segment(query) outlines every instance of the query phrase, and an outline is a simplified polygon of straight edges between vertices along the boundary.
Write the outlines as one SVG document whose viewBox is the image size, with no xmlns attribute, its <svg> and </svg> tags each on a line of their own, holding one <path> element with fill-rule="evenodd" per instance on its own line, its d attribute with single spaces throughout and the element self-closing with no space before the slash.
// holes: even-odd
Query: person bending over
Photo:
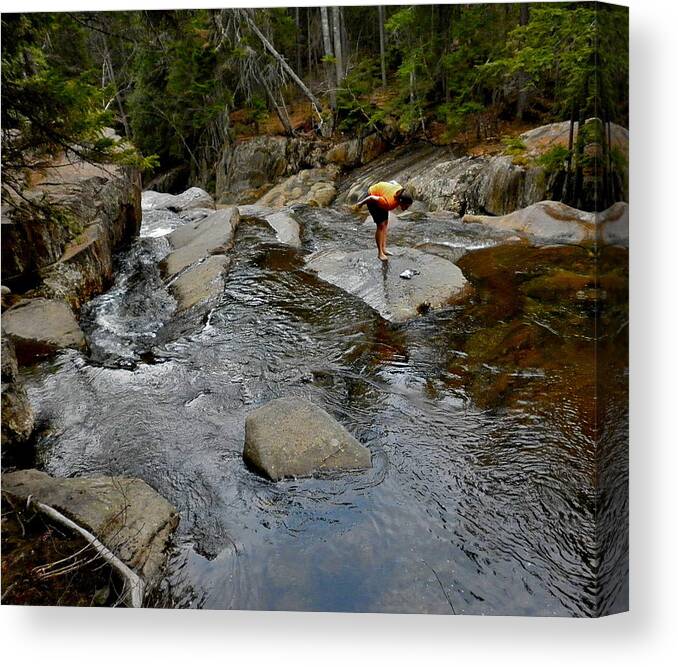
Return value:
<svg viewBox="0 0 678 667">
<path fill-rule="evenodd" d="M 398 207 L 403 211 L 407 210 L 413 201 L 412 197 L 407 193 L 401 185 L 394 181 L 380 182 L 373 185 L 368 189 L 368 195 L 355 204 L 358 208 L 366 204 L 371 215 L 377 227 L 375 237 L 379 259 L 386 262 L 390 253 L 386 249 L 386 242 L 388 223 L 388 212 Z"/>
</svg>

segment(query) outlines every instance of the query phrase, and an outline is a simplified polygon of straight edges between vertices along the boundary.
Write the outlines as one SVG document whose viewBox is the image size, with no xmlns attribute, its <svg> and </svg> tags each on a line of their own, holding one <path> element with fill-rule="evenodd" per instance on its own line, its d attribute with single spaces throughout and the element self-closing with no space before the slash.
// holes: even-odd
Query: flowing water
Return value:
<svg viewBox="0 0 678 667">
<path fill-rule="evenodd" d="M 625 567 L 623 538 L 601 549 L 595 527 L 600 511 L 597 409 L 593 404 L 593 340 L 602 315 L 580 289 L 563 298 L 538 297 L 539 278 L 556 266 L 589 262 L 584 249 L 548 250 L 494 245 L 501 239 L 443 214 L 412 215 L 396 223 L 388 238 L 392 245 L 424 246 L 459 262 L 477 289 L 469 304 L 441 310 L 401 325 L 388 324 L 360 301 L 303 271 L 303 256 L 316 249 L 372 247 L 374 229 L 344 209 L 298 209 L 305 245 L 300 251 L 276 244 L 273 232 L 261 221 L 241 221 L 224 293 L 211 310 L 179 318 L 156 267 L 168 244 L 151 233 L 120 257 L 117 283 L 81 313 L 91 352 L 69 351 L 28 371 L 25 379 L 42 427 L 38 440 L 39 463 L 51 474 L 68 476 L 107 474 L 140 476 L 178 508 L 181 520 L 165 580 L 151 604 L 176 607 L 437 613 L 591 615 L 623 606 L 626 589 L 600 590 L 599 572 Z M 365 472 L 269 482 L 247 468 L 242 459 L 245 417 L 254 407 L 279 396 L 304 396 L 327 410 L 372 451 L 373 467 Z M 606 482 L 622 523 L 627 469 L 623 458 Z M 610 376 L 624 377 L 624 350 L 610 353 Z M 608 391 L 623 427 L 625 417 L 623 392 Z M 624 435 L 610 433 L 608 450 L 623 455 Z M 523 288 L 532 279 L 529 299 Z"/>
</svg>

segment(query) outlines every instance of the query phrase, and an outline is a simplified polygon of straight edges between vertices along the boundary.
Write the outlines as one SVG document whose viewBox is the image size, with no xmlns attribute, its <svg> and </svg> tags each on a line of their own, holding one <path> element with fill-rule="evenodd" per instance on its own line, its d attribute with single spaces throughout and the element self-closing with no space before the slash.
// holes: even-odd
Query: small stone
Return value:
<svg viewBox="0 0 678 667">
<path fill-rule="evenodd" d="M 419 274 L 419 271 L 411 269 L 407 269 L 398 275 L 401 279 L 411 280 L 414 276 Z"/>
</svg>

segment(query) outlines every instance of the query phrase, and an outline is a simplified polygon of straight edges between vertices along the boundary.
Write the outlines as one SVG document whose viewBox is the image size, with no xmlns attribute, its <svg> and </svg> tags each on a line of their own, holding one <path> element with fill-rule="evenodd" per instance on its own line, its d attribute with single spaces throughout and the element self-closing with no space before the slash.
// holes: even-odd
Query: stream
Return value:
<svg viewBox="0 0 678 667">
<path fill-rule="evenodd" d="M 605 567 L 625 567 L 623 542 L 601 546 L 597 537 L 599 448 L 596 406 L 591 407 L 595 332 L 603 316 L 584 295 L 553 300 L 535 281 L 563 263 L 591 262 L 581 248 L 554 250 L 501 244 L 502 237 L 442 213 L 409 213 L 388 233 L 391 246 L 419 246 L 458 262 L 477 290 L 468 304 L 442 309 L 401 325 L 387 323 L 362 302 L 304 271 L 303 259 L 312 250 L 373 248 L 374 227 L 344 208 L 297 207 L 294 214 L 302 225 L 303 248 L 279 245 L 265 221 L 241 220 L 223 295 L 209 311 L 174 318 L 174 304 L 156 266 L 167 251 L 167 241 L 146 224 L 134 246 L 119 256 L 115 286 L 85 306 L 81 315 L 91 352 L 67 351 L 24 372 L 24 380 L 39 421 L 38 462 L 50 475 L 128 475 L 142 478 L 177 507 L 181 520 L 164 581 L 148 603 L 156 606 L 227 609 L 590 616 L 620 607 L 627 591 L 603 589 L 596 583 Z M 279 396 L 304 396 L 325 409 L 372 451 L 373 467 L 365 472 L 269 482 L 247 468 L 242 459 L 245 416 L 257 406 Z M 623 448 L 625 350 L 608 352 L 610 384 L 605 406 L 618 414 L 621 432 L 608 434 L 606 455 L 616 456 Z M 621 503 L 628 472 L 623 456 L 606 483 Z"/>
</svg>

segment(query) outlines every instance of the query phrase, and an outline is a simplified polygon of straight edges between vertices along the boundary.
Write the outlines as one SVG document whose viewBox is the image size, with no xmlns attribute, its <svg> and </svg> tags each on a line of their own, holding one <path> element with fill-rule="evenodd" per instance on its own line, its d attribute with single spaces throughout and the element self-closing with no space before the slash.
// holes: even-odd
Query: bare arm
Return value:
<svg viewBox="0 0 678 667">
<path fill-rule="evenodd" d="M 364 205 L 369 201 L 378 201 L 382 199 L 382 197 L 373 195 L 369 195 L 364 198 L 355 204 L 356 207 L 360 207 Z"/>
</svg>

